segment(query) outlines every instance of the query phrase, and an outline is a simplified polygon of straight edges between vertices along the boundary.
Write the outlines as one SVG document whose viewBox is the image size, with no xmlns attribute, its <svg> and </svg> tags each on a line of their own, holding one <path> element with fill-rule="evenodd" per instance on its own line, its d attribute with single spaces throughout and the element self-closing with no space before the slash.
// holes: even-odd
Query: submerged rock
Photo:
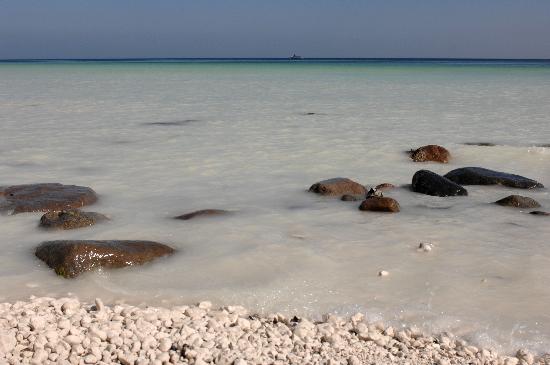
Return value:
<svg viewBox="0 0 550 365">
<path fill-rule="evenodd" d="M 342 178 L 338 177 L 321 181 L 314 184 L 309 188 L 309 191 L 312 192 L 323 195 L 334 196 L 339 196 L 347 194 L 350 195 L 357 195 L 364 196 L 366 193 L 366 188 L 362 185 L 350 179 L 346 178 Z"/>
<path fill-rule="evenodd" d="M 50 241 L 44 242 L 38 246 L 35 252 L 36 256 L 43 261 L 58 274 L 66 278 L 73 278 L 84 272 L 102 268 L 118 268 L 135 265 L 140 265 L 150 261 L 156 258 L 169 255 L 176 251 L 172 248 L 160 243 L 145 241 L 132 241 L 128 240 L 118 241 Z"/>
<path fill-rule="evenodd" d="M 346 194 L 341 197 L 342 202 L 343 201 L 357 201 L 361 200 L 362 197 L 348 194 Z"/>
<path fill-rule="evenodd" d="M 176 219 L 184 220 L 188 220 L 196 217 L 209 216 L 215 216 L 222 215 L 230 213 L 229 212 L 225 210 L 215 209 L 203 209 L 205 210 L 200 210 L 188 213 L 179 216 L 173 217 Z"/>
<path fill-rule="evenodd" d="M 427 145 L 411 151 L 411 158 L 416 162 L 425 162 L 430 161 L 443 163 L 447 163 L 450 158 L 450 154 L 448 150 L 441 146 L 435 145 Z"/>
<path fill-rule="evenodd" d="M 85 212 L 78 210 L 65 210 L 67 211 L 49 212 L 43 215 L 40 220 L 40 227 L 52 229 L 62 229 L 64 230 L 73 229 L 91 226 L 99 222 L 108 220 L 108 217 L 99 213 L 93 212 Z"/>
<path fill-rule="evenodd" d="M 489 142 L 467 142 L 463 145 L 473 146 L 493 147 L 497 145 L 496 144 Z"/>
<path fill-rule="evenodd" d="M 468 195 L 467 190 L 461 186 L 446 178 L 428 170 L 419 170 L 414 175 L 412 181 L 412 191 L 428 195 L 444 197 L 449 196 L 464 196 Z"/>
<path fill-rule="evenodd" d="M 543 216 L 550 216 L 550 212 L 540 211 L 532 211 L 528 214 Z"/>
<path fill-rule="evenodd" d="M 400 207 L 397 201 L 393 198 L 385 197 L 371 196 L 363 201 L 359 207 L 359 210 L 363 211 L 367 211 L 388 212 L 395 213 L 400 211 Z"/>
<path fill-rule="evenodd" d="M 503 206 L 515 207 L 522 208 L 537 208 L 541 206 L 537 201 L 531 198 L 518 195 L 511 195 L 495 202 L 497 204 Z"/>
<path fill-rule="evenodd" d="M 465 167 L 450 171 L 444 176 L 457 184 L 466 185 L 501 185 L 516 188 L 528 189 L 533 188 L 544 188 L 543 184 L 531 179 L 518 175 L 506 173 L 478 167 Z"/>
<path fill-rule="evenodd" d="M 375 188 L 375 190 L 384 191 L 390 190 L 395 188 L 395 185 L 394 185 L 390 183 L 384 183 L 377 185 Z"/>
<path fill-rule="evenodd" d="M 17 185 L 4 188 L 2 191 L 5 201 L 2 205 L 2 209 L 12 210 L 14 214 L 28 212 L 41 212 L 58 211 L 77 208 L 97 202 L 97 195 L 91 188 L 72 185 L 64 185 L 57 183 L 44 183 L 40 184 Z"/>
</svg>

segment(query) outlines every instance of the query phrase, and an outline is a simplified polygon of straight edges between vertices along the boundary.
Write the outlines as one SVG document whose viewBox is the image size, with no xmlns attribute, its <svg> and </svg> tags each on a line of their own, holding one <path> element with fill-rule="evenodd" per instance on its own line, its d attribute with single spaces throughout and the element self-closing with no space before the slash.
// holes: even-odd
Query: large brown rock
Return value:
<svg viewBox="0 0 550 365">
<path fill-rule="evenodd" d="M 334 196 L 351 195 L 358 195 L 365 196 L 366 192 L 366 188 L 362 185 L 350 179 L 346 178 L 342 178 L 338 177 L 321 181 L 314 184 L 309 188 L 309 191 L 322 195 Z"/>
<path fill-rule="evenodd" d="M 222 215 L 230 213 L 229 212 L 225 210 L 215 209 L 203 209 L 205 210 L 200 210 L 188 213 L 178 216 L 177 216 L 173 218 L 183 220 L 188 220 L 196 217 L 217 216 Z"/>
<path fill-rule="evenodd" d="M 172 248 L 164 244 L 147 241 L 76 241 L 50 241 L 44 242 L 38 246 L 35 252 L 36 256 L 43 261 L 58 274 L 66 278 L 73 278 L 84 272 L 104 268 L 118 268 L 135 265 L 140 265 L 150 261 L 156 258 L 169 255 L 176 251 Z"/>
<path fill-rule="evenodd" d="M 359 207 L 359 210 L 366 211 L 389 212 L 395 213 L 400 211 L 400 207 L 398 203 L 395 199 L 387 197 L 382 197 L 372 196 L 363 201 Z"/>
<path fill-rule="evenodd" d="M 411 157 L 413 161 L 418 162 L 424 162 L 431 161 L 443 163 L 447 163 L 451 157 L 449 151 L 442 146 L 434 145 L 427 145 L 411 151 Z"/>
<path fill-rule="evenodd" d="M 85 212 L 77 210 L 66 210 L 68 211 L 50 212 L 43 215 L 40 220 L 40 227 L 51 229 L 60 229 L 67 230 L 91 226 L 99 222 L 108 220 L 108 217 L 102 214 L 94 212 Z"/>
<path fill-rule="evenodd" d="M 45 183 L 43 184 L 15 185 L 2 189 L 2 193 L 5 200 L 2 205 L 2 209 L 12 210 L 14 214 L 26 212 L 41 212 L 58 211 L 79 208 L 85 205 L 91 204 L 97 201 L 97 195 L 91 188 L 72 185 L 64 185 L 57 183 Z"/>
</svg>

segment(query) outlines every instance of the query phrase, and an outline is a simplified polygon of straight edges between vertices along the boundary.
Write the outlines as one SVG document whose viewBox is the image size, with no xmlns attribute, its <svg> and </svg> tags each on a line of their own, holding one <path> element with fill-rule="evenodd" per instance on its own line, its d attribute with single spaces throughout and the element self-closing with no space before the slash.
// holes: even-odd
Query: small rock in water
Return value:
<svg viewBox="0 0 550 365">
<path fill-rule="evenodd" d="M 388 212 L 392 213 L 396 213 L 400 211 L 400 207 L 398 202 L 394 198 L 384 197 L 371 196 L 364 200 L 359 207 L 359 210 L 364 211 Z"/>
<path fill-rule="evenodd" d="M 372 188 L 367 192 L 366 197 L 366 198 L 375 197 L 383 197 L 383 192 L 375 188 Z"/>
<path fill-rule="evenodd" d="M 107 216 L 94 212 L 84 212 L 76 209 L 74 210 L 66 210 L 53 212 L 49 212 L 43 215 L 40 220 L 40 226 L 44 228 L 53 229 L 62 229 L 64 230 L 73 229 L 91 226 L 99 222 L 108 220 Z"/>
<path fill-rule="evenodd" d="M 515 207 L 522 208 L 537 208 L 541 206 L 537 201 L 531 198 L 518 195 L 511 195 L 495 202 L 495 204 L 503 206 Z"/>
<path fill-rule="evenodd" d="M 550 216 L 550 212 L 540 211 L 533 211 L 528 214 L 543 216 Z"/>
<path fill-rule="evenodd" d="M 496 144 L 489 142 L 467 142 L 463 145 L 473 146 L 493 147 L 497 145 Z"/>
<path fill-rule="evenodd" d="M 217 216 L 222 215 L 230 213 L 229 212 L 225 210 L 215 209 L 203 209 L 205 210 L 200 210 L 174 217 L 176 218 L 174 219 L 184 220 L 188 220 L 196 217 Z"/>
<path fill-rule="evenodd" d="M 427 145 L 411 151 L 411 158 L 416 162 L 425 162 L 430 161 L 443 163 L 447 163 L 450 158 L 450 154 L 448 150 L 443 147 L 436 145 Z"/>
<path fill-rule="evenodd" d="M 383 277 L 388 276 L 389 274 L 389 272 L 385 270 L 382 270 L 378 272 L 378 276 Z"/>
<path fill-rule="evenodd" d="M 346 194 L 341 197 L 342 202 L 343 201 L 357 201 L 361 199 L 360 197 L 352 195 Z"/>
<path fill-rule="evenodd" d="M 381 191 L 385 191 L 390 190 L 395 188 L 395 185 L 394 185 L 390 183 L 383 183 L 376 186 L 375 189 Z"/>
<path fill-rule="evenodd" d="M 309 188 L 309 191 L 315 193 L 322 195 L 335 196 L 339 196 L 347 194 L 354 195 L 365 196 L 366 190 L 364 186 L 350 179 L 346 178 L 342 178 L 338 177 L 321 181 L 314 184 Z"/>
<path fill-rule="evenodd" d="M 432 251 L 433 247 L 433 244 L 425 242 L 421 242 L 418 247 L 418 251 L 427 252 L 428 252 Z"/>
</svg>

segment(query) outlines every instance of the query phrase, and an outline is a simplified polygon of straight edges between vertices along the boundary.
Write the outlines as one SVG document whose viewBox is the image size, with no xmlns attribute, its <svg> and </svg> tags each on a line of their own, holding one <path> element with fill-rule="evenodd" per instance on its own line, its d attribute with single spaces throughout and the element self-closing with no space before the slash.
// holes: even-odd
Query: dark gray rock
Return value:
<svg viewBox="0 0 550 365">
<path fill-rule="evenodd" d="M 184 220 L 188 220 L 196 217 L 217 216 L 222 215 L 230 213 L 229 212 L 225 210 L 215 209 L 203 209 L 205 210 L 200 210 L 188 213 L 175 217 L 174 216 L 175 219 Z"/>
<path fill-rule="evenodd" d="M 516 188 L 528 189 L 535 188 L 544 188 L 543 184 L 531 179 L 518 175 L 495 171 L 479 167 L 465 167 L 450 171 L 444 176 L 457 184 L 466 185 L 501 185 Z"/>
<path fill-rule="evenodd" d="M 497 204 L 503 206 L 523 208 L 537 208 L 541 206 L 537 201 L 531 198 L 518 195 L 511 195 L 495 202 Z"/>
<path fill-rule="evenodd" d="M 539 211 L 533 211 L 528 214 L 543 216 L 550 216 L 550 213 L 549 212 Z"/>
<path fill-rule="evenodd" d="M 341 197 L 342 202 L 343 201 L 357 201 L 362 200 L 360 199 L 364 197 L 362 197 L 346 194 Z"/>
<path fill-rule="evenodd" d="M 91 226 L 99 222 L 108 220 L 108 217 L 102 214 L 94 212 L 85 212 L 78 210 L 66 210 L 68 211 L 50 212 L 43 215 L 40 220 L 40 227 L 51 229 L 60 229 L 67 230 Z"/>
<path fill-rule="evenodd" d="M 170 255 L 176 251 L 172 248 L 164 244 L 147 241 L 78 241 L 50 241 L 44 242 L 38 246 L 35 252 L 36 256 L 43 261 L 58 274 L 66 278 L 72 278 L 77 276 L 84 272 L 95 270 L 101 268 L 119 268 L 123 267 L 143 264 L 159 257 Z"/>
<path fill-rule="evenodd" d="M 57 183 L 44 183 L 42 184 L 16 185 L 2 189 L 2 194 L 5 201 L 2 205 L 2 209 L 12 210 L 14 214 L 28 212 L 41 212 L 58 211 L 79 208 L 83 206 L 91 204 L 97 201 L 97 195 L 91 188 L 72 185 L 64 185 Z"/>
<path fill-rule="evenodd" d="M 412 180 L 412 191 L 428 195 L 444 197 L 449 196 L 465 196 L 469 194 L 466 189 L 450 180 L 442 176 L 428 170 L 420 170 L 415 173 Z"/>
</svg>

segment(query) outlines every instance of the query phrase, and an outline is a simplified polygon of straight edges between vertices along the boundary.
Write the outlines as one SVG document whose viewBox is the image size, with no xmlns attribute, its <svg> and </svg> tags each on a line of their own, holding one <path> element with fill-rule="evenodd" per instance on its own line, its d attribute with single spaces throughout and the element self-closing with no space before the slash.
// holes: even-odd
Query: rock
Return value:
<svg viewBox="0 0 550 365">
<path fill-rule="evenodd" d="M 501 185 L 516 188 L 528 189 L 535 188 L 545 188 L 542 184 L 534 180 L 518 175 L 495 171 L 479 167 L 465 167 L 450 171 L 444 176 L 457 184 L 466 185 Z"/>
<path fill-rule="evenodd" d="M 423 243 L 420 243 L 417 249 L 419 251 L 425 252 L 429 252 L 432 251 L 433 247 L 433 244 L 425 242 L 421 242 Z"/>
<path fill-rule="evenodd" d="M 393 212 L 391 213 L 400 212 L 400 207 L 398 203 L 395 199 L 387 197 L 379 197 L 373 196 L 364 200 L 359 207 L 359 210 L 364 211 Z"/>
<path fill-rule="evenodd" d="M 473 146 L 493 147 L 497 145 L 496 144 L 489 142 L 467 142 L 463 145 Z"/>
<path fill-rule="evenodd" d="M 395 185 L 394 185 L 390 183 L 384 183 L 377 185 L 375 188 L 375 190 L 384 191 L 390 190 L 395 188 Z"/>
<path fill-rule="evenodd" d="M 13 214 L 28 212 L 41 212 L 58 211 L 77 208 L 97 202 L 97 195 L 91 188 L 72 185 L 64 185 L 57 183 L 45 183 L 43 184 L 17 185 L 4 188 L 2 192 L 6 201 L 1 208 L 6 209 L 13 210 Z"/>
<path fill-rule="evenodd" d="M 43 215 L 40 220 L 40 227 L 52 229 L 62 229 L 64 230 L 73 229 L 91 226 L 102 221 L 108 220 L 107 216 L 94 212 L 85 212 L 75 209 L 73 210 L 66 210 L 53 212 L 49 212 Z"/>
<path fill-rule="evenodd" d="M 541 206 L 537 201 L 531 198 L 518 195 L 511 195 L 495 202 L 497 204 L 503 206 L 515 207 L 522 208 L 537 208 Z"/>
<path fill-rule="evenodd" d="M 342 202 L 343 201 L 357 201 L 361 199 L 361 197 L 348 194 L 346 194 L 341 197 Z"/>
<path fill-rule="evenodd" d="M 447 163 L 450 158 L 450 154 L 448 150 L 443 147 L 436 145 L 427 145 L 419 148 L 415 150 L 411 151 L 411 158 L 416 162 L 423 162 L 430 161 L 443 163 Z"/>
<path fill-rule="evenodd" d="M 550 213 L 549 212 L 539 211 L 533 211 L 528 214 L 536 215 L 545 216 L 550 216 Z"/>
<path fill-rule="evenodd" d="M 101 268 L 117 268 L 134 265 L 140 265 L 159 257 L 169 255 L 176 251 L 170 247 L 160 243 L 145 241 L 78 241 L 50 241 L 44 242 L 37 247 L 35 255 L 43 261 L 50 267 L 54 269 L 57 274 L 67 278 L 72 278 L 77 276 L 83 272 Z"/>
<path fill-rule="evenodd" d="M 428 195 L 444 197 L 449 196 L 464 196 L 468 195 L 467 190 L 461 186 L 446 178 L 428 170 L 419 170 L 414 175 L 412 181 L 412 191 Z"/>
<path fill-rule="evenodd" d="M 354 181 L 347 178 L 342 178 L 338 177 L 321 181 L 314 184 L 309 188 L 309 191 L 322 195 L 335 196 L 339 196 L 347 194 L 350 195 L 356 195 L 365 196 L 366 190 L 364 186 Z"/>
<path fill-rule="evenodd" d="M 389 272 L 385 270 L 382 270 L 378 272 L 378 276 L 382 277 L 389 276 Z"/>
<path fill-rule="evenodd" d="M 200 210 L 174 217 L 176 219 L 184 220 L 188 220 L 196 217 L 211 216 L 215 216 L 227 214 L 229 213 L 228 211 L 216 209 L 206 209 L 204 210 Z"/>
<path fill-rule="evenodd" d="M 6 354 L 10 352 L 14 349 L 17 344 L 17 341 L 15 336 L 13 333 L 5 331 L 1 331 L 3 332 L 0 332 L 0 354 Z"/>
</svg>

